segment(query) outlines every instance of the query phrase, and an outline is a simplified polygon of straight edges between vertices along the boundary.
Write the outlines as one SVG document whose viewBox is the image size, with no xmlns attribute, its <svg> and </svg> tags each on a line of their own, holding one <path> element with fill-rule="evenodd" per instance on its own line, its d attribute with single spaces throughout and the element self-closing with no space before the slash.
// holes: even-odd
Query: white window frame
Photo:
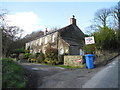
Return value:
<svg viewBox="0 0 120 90">
<path fill-rule="evenodd" d="M 55 40 L 55 35 L 52 35 L 52 41 L 54 44 Z"/>
<path fill-rule="evenodd" d="M 26 44 L 26 51 L 28 47 L 29 46 L 27 42 Z"/>
<path fill-rule="evenodd" d="M 36 40 L 36 47 L 38 44 L 38 40 Z"/>
<path fill-rule="evenodd" d="M 39 45 L 43 44 L 42 43 L 42 38 L 40 38 L 39 41 Z"/>
<path fill-rule="evenodd" d="M 35 46 L 37 46 L 37 40 L 35 40 Z"/>
<path fill-rule="evenodd" d="M 47 37 L 45 37 L 45 44 L 47 44 Z"/>
</svg>

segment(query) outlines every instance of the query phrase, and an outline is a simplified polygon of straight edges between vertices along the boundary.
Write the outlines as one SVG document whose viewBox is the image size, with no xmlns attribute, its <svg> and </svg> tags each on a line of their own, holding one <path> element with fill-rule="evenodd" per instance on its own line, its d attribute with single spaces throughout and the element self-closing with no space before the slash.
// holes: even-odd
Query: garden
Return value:
<svg viewBox="0 0 120 90">
<path fill-rule="evenodd" d="M 31 54 L 29 49 L 27 50 L 22 49 L 24 48 L 16 49 L 15 49 L 13 53 L 12 52 L 11 57 L 16 59 L 16 61 L 25 62 L 27 62 L 34 63 L 32 62 L 37 63 L 46 64 L 50 65 L 54 65 L 63 64 L 63 58 L 62 60 L 60 55 L 58 55 L 58 49 L 50 47 L 47 47 L 45 53 L 45 54 L 41 51 L 37 53 L 33 54 Z"/>
</svg>

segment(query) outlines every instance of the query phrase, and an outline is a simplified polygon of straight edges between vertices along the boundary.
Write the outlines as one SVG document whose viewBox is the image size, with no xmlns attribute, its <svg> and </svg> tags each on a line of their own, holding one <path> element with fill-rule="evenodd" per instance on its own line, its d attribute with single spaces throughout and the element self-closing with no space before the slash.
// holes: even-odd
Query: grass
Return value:
<svg viewBox="0 0 120 90">
<path fill-rule="evenodd" d="M 77 66 L 72 66 L 60 65 L 55 65 L 55 66 L 64 68 L 71 69 L 84 68 L 87 66 L 84 64 L 83 65 Z"/>
<path fill-rule="evenodd" d="M 13 59 L 7 58 L 3 59 L 2 60 L 2 87 L 5 88 L 26 88 L 28 82 L 25 76 L 25 73 L 23 68 L 12 60 Z"/>
<path fill-rule="evenodd" d="M 86 68 L 86 64 L 85 64 L 78 66 L 68 66 L 61 64 L 63 65 L 53 65 L 42 63 L 37 63 L 39 64 L 52 66 L 60 67 L 68 69 L 73 69 L 82 68 Z"/>
</svg>

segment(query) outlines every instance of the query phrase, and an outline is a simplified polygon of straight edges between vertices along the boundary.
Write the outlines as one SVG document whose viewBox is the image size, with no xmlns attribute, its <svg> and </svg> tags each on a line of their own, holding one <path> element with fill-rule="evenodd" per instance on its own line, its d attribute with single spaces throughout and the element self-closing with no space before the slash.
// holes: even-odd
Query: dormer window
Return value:
<svg viewBox="0 0 120 90">
<path fill-rule="evenodd" d="M 45 44 L 47 44 L 47 37 L 45 37 Z"/>
<path fill-rule="evenodd" d="M 52 37 L 52 41 L 54 44 L 55 40 L 55 35 L 53 35 Z"/>
</svg>

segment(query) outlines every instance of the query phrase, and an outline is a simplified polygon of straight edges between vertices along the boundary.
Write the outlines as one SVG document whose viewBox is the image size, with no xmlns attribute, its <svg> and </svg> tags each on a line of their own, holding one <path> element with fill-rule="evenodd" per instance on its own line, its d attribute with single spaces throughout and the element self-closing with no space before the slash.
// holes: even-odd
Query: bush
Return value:
<svg viewBox="0 0 120 90">
<path fill-rule="evenodd" d="M 36 62 L 36 55 L 31 54 L 28 59 L 30 63 L 31 62 Z"/>
<path fill-rule="evenodd" d="M 20 53 L 25 53 L 25 52 L 24 48 L 19 48 L 21 49 L 17 49 L 13 50 L 13 54 L 17 55 L 15 56 L 18 60 L 19 56 Z"/>
<path fill-rule="evenodd" d="M 17 54 L 10 54 L 11 59 L 12 58 L 16 58 Z"/>
<path fill-rule="evenodd" d="M 29 59 L 33 59 L 34 58 L 35 60 L 36 56 L 32 54 L 29 56 Z"/>
<path fill-rule="evenodd" d="M 45 54 L 45 60 L 44 61 L 49 64 L 53 64 L 51 65 L 56 64 L 58 63 L 58 49 L 50 47 L 46 49 Z"/>
<path fill-rule="evenodd" d="M 31 53 L 25 53 L 24 55 L 24 59 L 28 59 L 30 57 Z"/>
<path fill-rule="evenodd" d="M 25 53 L 25 50 L 22 48 L 18 49 L 16 49 L 12 52 L 16 54 Z"/>
<path fill-rule="evenodd" d="M 41 51 L 36 59 L 38 63 L 42 63 L 44 61 L 45 57 L 42 51 Z"/>
<path fill-rule="evenodd" d="M 58 55 L 58 58 L 59 64 L 63 64 L 64 62 L 64 55 Z"/>
<path fill-rule="evenodd" d="M 30 50 L 25 50 L 25 53 L 30 53 Z"/>
<path fill-rule="evenodd" d="M 4 60 L 9 61 L 14 60 L 11 58 L 3 58 L 2 61 L 6 61 Z"/>
<path fill-rule="evenodd" d="M 3 64 L 2 69 L 2 87 L 5 88 L 25 88 L 26 87 L 28 82 L 27 79 L 26 80 L 24 73 L 25 75 L 24 69 L 19 65 L 15 63 L 12 59 L 6 58 L 4 59 L 2 59 L 2 66 Z"/>
<path fill-rule="evenodd" d="M 96 49 L 96 48 L 95 44 L 91 44 L 89 45 L 85 45 L 81 48 L 86 52 L 83 53 L 88 54 L 94 54 Z"/>
<path fill-rule="evenodd" d="M 22 52 L 20 55 L 19 53 L 19 59 L 22 60 L 26 57 L 25 56 Z"/>
<path fill-rule="evenodd" d="M 114 31 L 114 30 L 111 29 L 107 27 L 100 27 L 99 31 L 94 33 L 95 41 L 96 41 L 96 45 L 97 47 L 95 48 L 100 49 L 108 50 L 116 48 L 117 44 L 116 39 L 116 35 Z"/>
<path fill-rule="evenodd" d="M 41 53 L 35 53 L 35 57 L 37 58 L 40 54 Z"/>
<path fill-rule="evenodd" d="M 53 60 L 52 60 L 48 58 L 47 58 L 43 61 L 46 63 L 51 65 L 55 65 L 59 63 L 59 61 L 55 60 L 57 59 Z"/>
</svg>

